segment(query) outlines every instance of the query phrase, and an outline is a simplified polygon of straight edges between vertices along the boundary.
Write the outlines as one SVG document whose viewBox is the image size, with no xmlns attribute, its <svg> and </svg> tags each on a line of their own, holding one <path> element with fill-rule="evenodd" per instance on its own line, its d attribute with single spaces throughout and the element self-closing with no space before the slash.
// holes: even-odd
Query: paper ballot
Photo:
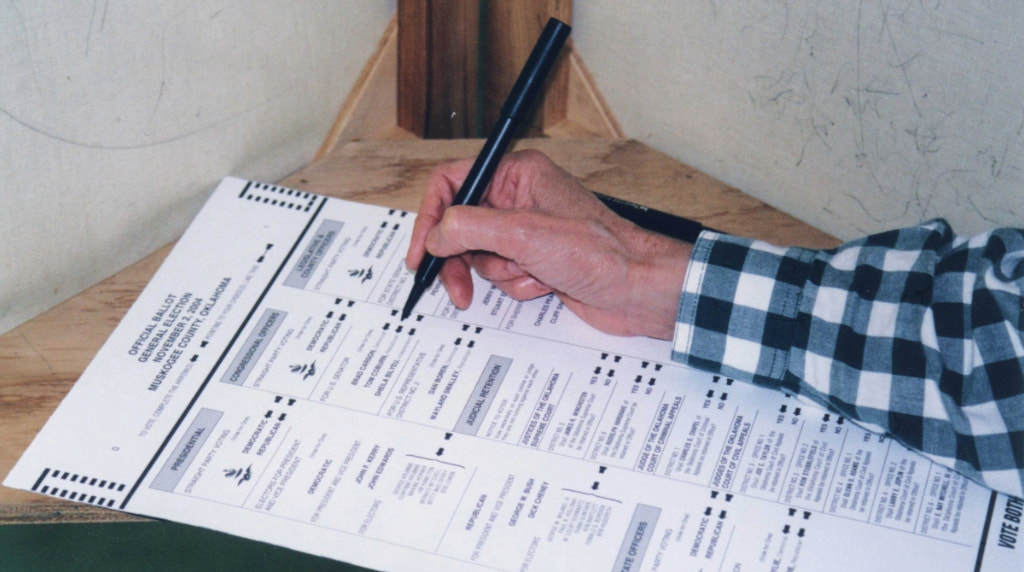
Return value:
<svg viewBox="0 0 1024 572">
<path fill-rule="evenodd" d="M 70 500 L 215 529 L 373 568 L 392 570 L 715 570 L 972 570 L 1024 570 L 1020 533 L 1022 500 L 994 494 L 892 441 L 791 396 L 672 364 L 668 342 L 606 336 L 586 326 L 553 297 L 518 303 L 480 280 L 470 310 L 457 311 L 439 285 L 426 294 L 409 320 L 398 319 L 412 279 L 403 259 L 415 215 L 237 179 L 224 180 L 78 382 L 6 479 L 5 485 Z"/>
</svg>

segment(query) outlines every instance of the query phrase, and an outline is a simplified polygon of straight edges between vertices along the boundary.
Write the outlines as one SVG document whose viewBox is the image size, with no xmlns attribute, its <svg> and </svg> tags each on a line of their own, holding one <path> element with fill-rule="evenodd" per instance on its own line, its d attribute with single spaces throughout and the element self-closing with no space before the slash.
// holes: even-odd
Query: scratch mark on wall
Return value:
<svg viewBox="0 0 1024 572">
<path fill-rule="evenodd" d="M 150 115 L 149 120 L 151 123 L 155 116 L 162 100 L 164 94 L 164 90 L 166 85 L 166 81 L 162 79 L 160 85 L 158 93 L 153 106 L 152 111 Z"/>
<path fill-rule="evenodd" d="M 94 23 L 96 18 L 96 15 L 98 0 L 94 0 L 88 28 L 86 35 L 86 40 L 84 53 L 87 58 L 89 56 Z"/>
<path fill-rule="evenodd" d="M 123 144 L 110 144 L 98 143 L 76 140 L 59 135 L 39 126 L 34 125 L 16 116 L 4 108 L 0 106 L 0 114 L 6 117 L 30 131 L 46 138 L 62 143 L 81 148 L 101 150 L 134 150 L 150 148 L 183 140 L 231 122 L 241 117 L 259 110 L 263 106 L 259 106 L 230 114 L 218 120 L 200 126 L 194 129 L 166 138 L 145 143 Z M 268 103 L 276 98 L 267 99 Z"/>
<path fill-rule="evenodd" d="M 862 210 L 865 215 L 874 222 L 886 225 L 894 221 L 899 220 L 906 216 L 910 209 L 911 201 L 903 201 L 902 210 L 894 209 L 890 209 L 886 216 L 881 216 L 875 213 L 873 209 L 869 209 L 861 199 L 855 194 L 851 192 L 844 192 L 842 195 L 851 200 Z"/>
<path fill-rule="evenodd" d="M 889 41 L 892 50 L 895 55 L 897 63 L 895 65 L 900 71 L 909 94 L 912 105 L 918 116 L 922 116 L 913 87 L 913 82 L 911 81 L 908 69 L 910 65 L 919 55 L 919 52 L 905 59 L 902 55 L 888 20 L 888 9 L 886 9 L 883 15 L 882 23 L 883 29 Z"/>
<path fill-rule="evenodd" d="M 996 221 L 992 219 L 984 213 L 982 209 L 975 202 L 975 194 L 971 193 L 967 198 L 967 203 L 976 214 L 985 221 L 991 224 L 996 224 Z"/>
<path fill-rule="evenodd" d="M 104 5 L 100 25 L 100 31 L 102 32 L 105 27 L 107 12 L 109 5 L 109 0 L 104 0 Z"/>
<path fill-rule="evenodd" d="M 1022 113 L 1022 118 L 1016 130 L 1008 139 L 1003 146 L 1002 152 L 999 157 L 992 157 L 992 165 L 991 174 L 994 179 L 999 179 L 1002 175 L 1007 159 L 1010 154 L 1015 148 L 1021 137 L 1024 132 L 1024 113 Z"/>
<path fill-rule="evenodd" d="M 99 0 L 94 0 L 88 29 L 86 36 L 85 56 L 88 57 L 90 49 L 93 32 L 97 16 L 97 9 L 99 4 Z M 99 21 L 98 32 L 102 33 L 105 26 L 107 11 L 109 4 L 109 0 L 104 0 L 100 14 Z"/>
<path fill-rule="evenodd" d="M 28 33 L 25 16 L 16 3 L 11 3 L 7 6 L 14 12 L 16 16 L 13 20 L 17 22 L 17 32 L 20 36 L 17 43 L 22 45 L 22 49 L 24 49 L 25 55 L 24 59 L 27 61 L 34 61 L 35 59 L 31 43 L 27 41 Z M 32 84 L 35 88 L 36 93 L 42 93 L 42 86 L 35 66 L 30 66 L 30 73 L 32 80 Z"/>
<path fill-rule="evenodd" d="M 858 158 L 863 157 L 865 152 L 865 144 L 863 114 L 864 107 L 861 100 L 861 92 L 863 85 L 861 76 L 862 60 L 862 47 L 861 43 L 863 20 L 863 8 L 864 0 L 859 0 L 856 18 L 855 45 L 855 79 L 854 102 L 853 111 L 856 123 L 856 147 L 858 154 Z"/>
<path fill-rule="evenodd" d="M 812 128 L 815 135 L 829 152 L 833 152 L 832 147 L 827 140 L 830 127 L 835 127 L 835 123 L 832 119 L 818 125 L 812 117 Z"/>
<path fill-rule="evenodd" d="M 938 153 L 942 147 L 939 142 L 940 137 L 934 128 L 921 125 L 918 125 L 904 130 L 913 138 L 916 149 L 922 157 L 931 154 Z"/>
</svg>

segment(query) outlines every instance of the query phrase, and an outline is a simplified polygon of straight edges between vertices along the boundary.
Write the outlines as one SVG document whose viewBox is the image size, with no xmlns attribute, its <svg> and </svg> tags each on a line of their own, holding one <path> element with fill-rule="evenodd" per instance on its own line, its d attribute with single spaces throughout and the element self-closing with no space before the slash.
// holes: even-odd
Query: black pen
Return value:
<svg viewBox="0 0 1024 572">
<path fill-rule="evenodd" d="M 513 134 L 528 110 L 539 89 L 560 52 L 571 30 L 571 26 L 551 17 L 534 46 L 526 63 L 503 106 L 498 121 L 484 145 L 453 201 L 453 205 L 477 205 L 484 195 L 494 172 L 511 140 Z M 416 272 L 411 291 L 402 311 L 401 320 L 407 319 L 418 301 L 433 282 L 445 261 L 426 253 Z"/>
<path fill-rule="evenodd" d="M 600 200 L 615 213 L 641 227 L 654 232 L 689 243 L 695 243 L 700 233 L 704 230 L 714 231 L 694 220 L 661 211 L 639 204 L 599 193 L 593 193 Z"/>
</svg>

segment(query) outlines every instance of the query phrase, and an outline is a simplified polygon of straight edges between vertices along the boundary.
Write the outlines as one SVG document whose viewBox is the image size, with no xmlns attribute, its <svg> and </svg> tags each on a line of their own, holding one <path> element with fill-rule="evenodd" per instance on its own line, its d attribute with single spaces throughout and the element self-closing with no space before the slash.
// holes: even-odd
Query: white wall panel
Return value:
<svg viewBox="0 0 1024 572">
<path fill-rule="evenodd" d="M 308 164 L 394 12 L 395 2 L 265 0 L 213 2 L 195 0 L 62 2 L 51 1 L 0 1 L 0 333 L 133 262 L 177 237 L 222 176 L 229 174 L 272 181 Z"/>
</svg>

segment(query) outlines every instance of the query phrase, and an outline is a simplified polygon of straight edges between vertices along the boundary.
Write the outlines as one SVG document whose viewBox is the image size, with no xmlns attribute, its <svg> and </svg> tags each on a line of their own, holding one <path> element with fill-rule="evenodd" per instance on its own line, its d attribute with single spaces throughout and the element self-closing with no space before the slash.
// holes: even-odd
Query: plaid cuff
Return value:
<svg viewBox="0 0 1024 572">
<path fill-rule="evenodd" d="M 785 390 L 832 409 L 869 428 L 888 433 L 903 444 L 991 488 L 1017 496 L 1024 492 L 1024 237 L 1022 230 L 998 229 L 967 240 L 956 237 L 946 222 L 939 220 L 850 242 L 832 251 L 780 248 L 753 240 L 704 232 L 695 244 L 680 300 L 672 358 L 691 366 Z"/>
<path fill-rule="evenodd" d="M 706 231 L 696 241 L 687 271 L 677 315 L 673 359 L 700 369 L 717 372 L 727 376 L 751 380 L 760 385 L 779 388 L 786 376 L 794 337 L 807 327 L 798 320 L 798 311 L 804 285 L 809 277 L 814 252 L 802 249 L 777 247 L 760 241 Z"/>
</svg>

